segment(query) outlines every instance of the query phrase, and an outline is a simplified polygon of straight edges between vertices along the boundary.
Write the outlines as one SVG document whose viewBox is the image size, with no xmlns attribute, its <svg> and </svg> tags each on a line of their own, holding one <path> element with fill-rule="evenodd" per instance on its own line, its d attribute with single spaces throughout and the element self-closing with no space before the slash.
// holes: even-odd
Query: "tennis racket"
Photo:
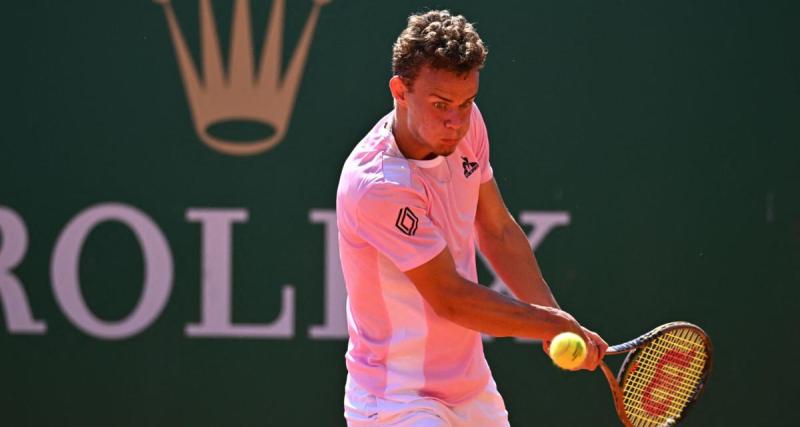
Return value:
<svg viewBox="0 0 800 427">
<path fill-rule="evenodd" d="M 607 348 L 606 355 L 628 353 L 616 377 L 602 360 L 599 365 L 611 388 L 617 414 L 625 427 L 664 427 L 676 425 L 685 415 L 687 410 L 699 397 L 711 371 L 712 363 L 712 345 L 706 333 L 698 326 L 685 322 L 671 322 L 663 325 L 633 340 Z"/>
</svg>

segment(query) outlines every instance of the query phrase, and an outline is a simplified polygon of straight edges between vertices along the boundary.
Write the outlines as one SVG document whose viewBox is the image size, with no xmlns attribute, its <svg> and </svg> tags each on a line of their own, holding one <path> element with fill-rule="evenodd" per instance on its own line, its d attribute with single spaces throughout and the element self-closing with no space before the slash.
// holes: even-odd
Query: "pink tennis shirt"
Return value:
<svg viewBox="0 0 800 427">
<path fill-rule="evenodd" d="M 409 160 L 398 149 L 391 130 L 394 112 L 382 118 L 355 148 L 345 162 L 337 192 L 337 217 L 341 260 L 348 294 L 347 315 L 350 341 L 345 357 L 350 379 L 373 395 L 403 401 L 425 396 L 437 398 L 451 404 L 460 403 L 480 393 L 492 376 L 483 353 L 481 335 L 438 316 L 403 272 L 422 265 L 448 247 L 454 259 L 458 272 L 467 279 L 477 281 L 475 244 L 473 232 L 480 185 L 492 178 L 488 139 L 484 121 L 477 107 L 473 105 L 470 129 L 453 154 L 425 161 Z"/>
</svg>

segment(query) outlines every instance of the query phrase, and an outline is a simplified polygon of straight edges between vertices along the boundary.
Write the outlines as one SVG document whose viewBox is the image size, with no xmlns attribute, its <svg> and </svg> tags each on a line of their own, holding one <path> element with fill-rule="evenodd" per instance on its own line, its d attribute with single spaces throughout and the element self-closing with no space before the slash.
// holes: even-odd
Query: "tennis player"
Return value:
<svg viewBox="0 0 800 427">
<path fill-rule="evenodd" d="M 455 16 L 444 10 L 412 15 L 393 47 L 393 77 L 388 81 L 395 108 L 375 125 L 346 159 L 338 187 L 337 201 L 340 253 L 348 294 L 348 326 L 350 339 L 346 357 L 348 372 L 345 397 L 345 417 L 349 426 L 508 426 L 507 412 L 483 354 L 481 335 L 526 337 L 547 341 L 560 332 L 571 331 L 582 335 L 588 343 L 588 357 L 582 369 L 594 370 L 608 345 L 598 335 L 581 326 L 570 314 L 560 310 L 540 271 L 524 233 L 507 210 L 492 174 L 486 126 L 475 102 L 487 50 L 474 27 L 461 16 Z M 477 284 L 475 243 L 517 298 L 506 296 Z"/>
</svg>

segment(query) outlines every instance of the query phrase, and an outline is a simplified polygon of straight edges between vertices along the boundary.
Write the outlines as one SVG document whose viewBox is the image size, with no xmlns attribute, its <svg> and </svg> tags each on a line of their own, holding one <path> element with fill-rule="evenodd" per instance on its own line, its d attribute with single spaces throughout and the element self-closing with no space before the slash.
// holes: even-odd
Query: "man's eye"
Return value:
<svg viewBox="0 0 800 427">
<path fill-rule="evenodd" d="M 447 106 L 444 102 L 434 102 L 433 104 L 434 108 L 441 110 L 446 110 Z"/>
</svg>

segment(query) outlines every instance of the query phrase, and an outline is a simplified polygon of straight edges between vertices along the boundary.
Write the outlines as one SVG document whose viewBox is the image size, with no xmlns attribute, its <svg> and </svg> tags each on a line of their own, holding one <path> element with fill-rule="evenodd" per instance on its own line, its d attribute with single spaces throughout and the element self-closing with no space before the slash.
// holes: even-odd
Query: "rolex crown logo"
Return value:
<svg viewBox="0 0 800 427">
<path fill-rule="evenodd" d="M 285 137 L 316 24 L 322 7 L 331 0 L 315 0 L 285 74 L 281 77 L 285 0 L 273 0 L 271 11 L 257 73 L 254 64 L 250 8 L 250 0 L 235 0 L 227 72 L 224 68 L 211 0 L 200 0 L 200 22 L 202 74 L 196 69 L 192 57 L 169 0 L 154 0 L 163 6 L 197 135 L 205 143 L 212 148 L 225 154 L 241 156 L 258 154 L 272 148 Z M 213 135 L 210 130 L 215 126 L 230 122 L 258 123 L 269 127 L 275 131 L 266 137 L 248 141 L 236 141 Z"/>
</svg>

